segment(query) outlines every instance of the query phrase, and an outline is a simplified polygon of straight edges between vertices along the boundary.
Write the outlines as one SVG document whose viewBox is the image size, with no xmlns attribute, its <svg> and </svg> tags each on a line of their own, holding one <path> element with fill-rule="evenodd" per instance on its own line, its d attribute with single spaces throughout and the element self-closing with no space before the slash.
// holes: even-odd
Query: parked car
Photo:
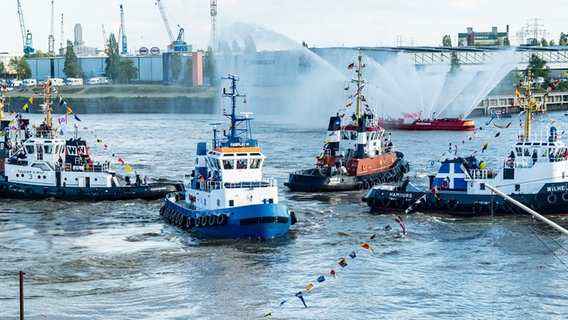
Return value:
<svg viewBox="0 0 568 320">
<path fill-rule="evenodd" d="M 69 86 L 78 86 L 83 85 L 83 79 L 81 78 L 67 78 L 65 84 Z"/>
<path fill-rule="evenodd" d="M 90 78 L 87 83 L 88 85 L 92 85 L 99 84 L 101 83 L 100 78 L 96 78 L 96 77 L 94 78 Z"/>
<path fill-rule="evenodd" d="M 32 87 L 37 86 L 37 80 L 35 79 L 25 79 L 22 81 L 22 85 L 26 87 Z"/>
</svg>

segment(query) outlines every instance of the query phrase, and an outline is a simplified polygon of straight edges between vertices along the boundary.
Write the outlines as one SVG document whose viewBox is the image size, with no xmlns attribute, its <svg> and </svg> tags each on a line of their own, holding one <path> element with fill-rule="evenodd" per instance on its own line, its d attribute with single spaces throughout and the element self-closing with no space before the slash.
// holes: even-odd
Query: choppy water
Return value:
<svg viewBox="0 0 568 320">
<path fill-rule="evenodd" d="M 279 179 L 281 199 L 297 213 L 299 221 L 285 238 L 263 242 L 244 240 L 202 240 L 165 223 L 158 214 L 161 201 L 140 201 L 84 203 L 44 201 L 38 202 L 0 200 L 0 319 L 17 319 L 19 315 L 18 271 L 25 271 L 26 315 L 28 319 L 260 319 L 269 312 L 271 319 L 534 319 L 565 319 L 568 314 L 568 273 L 567 237 L 526 216 L 459 218 L 443 215 L 410 214 L 403 217 L 408 233 L 404 238 L 393 214 L 374 215 L 360 200 L 365 191 L 334 194 L 298 194 L 287 191 L 283 185 L 289 171 L 310 166 L 323 144 L 327 118 L 310 127 L 281 124 L 274 119 L 259 119 L 254 124 L 254 133 L 267 157 L 266 174 Z M 90 128 L 82 135 L 90 139 L 92 154 L 105 154 L 93 141 L 94 133 L 137 171 L 148 176 L 181 180 L 183 173 L 191 171 L 196 142 L 211 140 L 210 121 L 220 121 L 218 116 L 181 114 L 85 115 L 81 124 Z M 502 130 L 500 138 L 493 137 L 497 131 L 489 126 L 475 134 L 475 141 L 465 134 L 395 132 L 393 138 L 412 164 L 412 173 L 417 173 L 447 150 L 450 142 L 458 143 L 460 153 L 480 148 L 484 141 L 490 142 L 488 150 L 477 154 L 495 162 L 487 154 L 499 145 L 509 145 L 516 135 L 516 129 Z M 550 113 L 544 121 L 554 118 L 562 132 L 563 114 Z M 374 248 L 375 254 L 360 247 L 364 240 Z M 568 218 L 556 217 L 556 222 L 568 228 Z M 308 308 L 294 295 L 301 290 Z M 343 269 L 337 264 L 344 257 L 349 265 Z M 328 274 L 331 268 L 337 271 L 336 278 Z M 321 283 L 316 282 L 321 274 L 327 279 Z M 354 250 L 357 256 L 354 260 L 348 256 Z M 309 291 L 305 288 L 310 282 L 315 286 Z M 382 231 L 387 224 L 392 231 Z"/>
</svg>

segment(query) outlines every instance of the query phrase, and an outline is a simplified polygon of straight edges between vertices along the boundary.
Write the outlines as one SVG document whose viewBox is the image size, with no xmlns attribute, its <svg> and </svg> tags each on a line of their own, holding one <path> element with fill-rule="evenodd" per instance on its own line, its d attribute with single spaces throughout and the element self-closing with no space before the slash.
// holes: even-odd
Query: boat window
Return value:
<svg viewBox="0 0 568 320">
<path fill-rule="evenodd" d="M 51 171 L 48 165 L 44 163 L 35 163 L 30 167 L 37 168 L 38 168 L 42 170 L 43 171 Z"/>
<path fill-rule="evenodd" d="M 350 139 L 349 138 L 349 132 L 347 131 L 341 131 L 341 139 L 346 140 Z"/>
<path fill-rule="evenodd" d="M 227 157 L 231 157 L 235 155 L 231 153 L 232 154 L 225 154 L 222 156 Z"/>
<path fill-rule="evenodd" d="M 246 156 L 249 154 L 243 153 L 237 153 L 237 156 Z"/>
<path fill-rule="evenodd" d="M 237 159 L 237 169 L 247 169 L 247 159 Z"/>
<path fill-rule="evenodd" d="M 524 148 L 524 156 L 528 156 L 526 157 L 530 156 L 529 148 Z"/>
<path fill-rule="evenodd" d="M 254 158 L 250 160 L 250 168 L 253 169 L 258 169 L 260 167 L 261 163 L 261 159 L 259 158 Z"/>
<path fill-rule="evenodd" d="M 26 145 L 25 148 L 26 149 L 26 153 L 31 154 L 35 153 L 35 149 L 33 145 Z"/>
<path fill-rule="evenodd" d="M 250 155 L 255 156 L 261 156 L 261 154 L 259 153 L 250 153 Z"/>
<path fill-rule="evenodd" d="M 224 159 L 222 160 L 223 162 L 223 168 L 226 169 L 233 169 L 234 167 L 234 160 L 228 160 Z"/>
<path fill-rule="evenodd" d="M 45 150 L 43 150 L 45 154 L 51 154 L 53 150 L 53 146 L 49 144 L 50 145 L 44 145 L 43 148 Z"/>
<path fill-rule="evenodd" d="M 516 152 L 517 157 L 518 156 L 522 156 L 522 148 L 518 147 L 515 148 Z"/>
<path fill-rule="evenodd" d="M 351 140 L 357 140 L 357 133 L 355 132 L 351 132 Z"/>
</svg>

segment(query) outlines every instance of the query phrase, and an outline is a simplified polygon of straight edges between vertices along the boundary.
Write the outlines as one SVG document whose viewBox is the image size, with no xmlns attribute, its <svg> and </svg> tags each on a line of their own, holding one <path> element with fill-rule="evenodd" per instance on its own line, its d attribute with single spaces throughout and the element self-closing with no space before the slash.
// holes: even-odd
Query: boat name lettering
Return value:
<svg viewBox="0 0 568 320">
<path fill-rule="evenodd" d="M 390 197 L 407 198 L 409 199 L 412 198 L 412 194 L 411 193 L 395 192 L 390 192 L 389 195 Z"/>
<path fill-rule="evenodd" d="M 20 174 L 33 174 L 38 171 L 28 170 L 22 170 L 18 169 L 17 173 Z"/>
<path fill-rule="evenodd" d="M 553 186 L 548 186 L 547 189 L 548 192 L 553 192 L 566 191 L 566 185 L 551 185 Z"/>
</svg>

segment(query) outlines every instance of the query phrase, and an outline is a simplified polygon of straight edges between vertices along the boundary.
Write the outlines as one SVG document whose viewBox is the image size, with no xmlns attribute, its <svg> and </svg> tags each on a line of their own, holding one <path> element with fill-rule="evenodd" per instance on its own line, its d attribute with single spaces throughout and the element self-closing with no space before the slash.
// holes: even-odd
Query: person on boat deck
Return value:
<svg viewBox="0 0 568 320">
<path fill-rule="evenodd" d="M 538 156 L 536 150 L 534 150 L 532 155 L 533 165 L 537 162 L 538 158 Z"/>
<path fill-rule="evenodd" d="M 140 175 L 136 173 L 135 178 L 136 176 L 136 183 L 135 181 L 136 186 L 140 186 L 141 182 L 141 180 Z"/>
<path fill-rule="evenodd" d="M 61 156 L 60 155 L 58 161 L 59 167 L 60 169 L 63 165 L 63 160 Z"/>
</svg>

